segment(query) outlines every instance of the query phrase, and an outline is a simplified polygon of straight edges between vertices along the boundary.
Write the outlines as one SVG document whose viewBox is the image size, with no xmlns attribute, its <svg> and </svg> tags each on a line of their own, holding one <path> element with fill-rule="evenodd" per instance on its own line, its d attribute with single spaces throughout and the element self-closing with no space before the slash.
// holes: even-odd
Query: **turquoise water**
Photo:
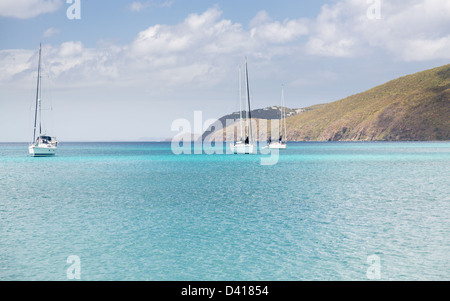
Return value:
<svg viewBox="0 0 450 301">
<path fill-rule="evenodd" d="M 28 158 L 26 144 L 0 144 L 0 280 L 67 280 L 68 256 L 79 256 L 81 280 L 368 280 L 368 270 L 372 271 L 373 265 L 367 258 L 374 255 L 379 259 L 378 276 L 381 280 L 450 280 L 450 142 L 434 143 L 291 143 L 288 150 L 282 152 L 278 164 L 271 166 L 261 166 L 261 156 L 237 155 L 173 155 L 169 143 L 61 143 L 56 158 Z"/>
</svg>

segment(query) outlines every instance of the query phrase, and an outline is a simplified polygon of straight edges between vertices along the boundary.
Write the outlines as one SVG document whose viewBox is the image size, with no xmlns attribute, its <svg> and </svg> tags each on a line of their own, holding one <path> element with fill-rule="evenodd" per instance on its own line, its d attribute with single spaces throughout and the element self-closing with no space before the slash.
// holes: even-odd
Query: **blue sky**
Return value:
<svg viewBox="0 0 450 301">
<path fill-rule="evenodd" d="M 0 5 L 0 125 L 2 129 L 0 141 L 29 141 L 32 134 L 32 108 L 34 99 L 38 48 L 42 41 L 44 62 L 43 97 L 48 109 L 45 127 L 62 141 L 135 140 L 144 137 L 171 137 L 171 123 L 178 118 L 192 119 L 195 111 L 202 111 L 204 119 L 218 118 L 238 109 L 238 68 L 248 56 L 253 108 L 259 108 L 279 104 L 281 85 L 285 85 L 286 106 L 297 108 L 337 100 L 368 89 L 400 76 L 450 63 L 450 2 L 446 0 L 411 0 L 256 1 L 157 0 L 129 1 L 79 0 L 81 19 L 69 20 L 66 11 L 72 5 L 60 0 L 1 0 Z"/>
</svg>

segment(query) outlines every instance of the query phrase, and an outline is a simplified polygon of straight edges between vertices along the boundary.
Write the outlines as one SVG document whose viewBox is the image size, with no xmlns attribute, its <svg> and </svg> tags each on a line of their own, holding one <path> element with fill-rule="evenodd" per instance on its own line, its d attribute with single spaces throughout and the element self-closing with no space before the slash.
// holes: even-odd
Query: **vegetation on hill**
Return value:
<svg viewBox="0 0 450 301">
<path fill-rule="evenodd" d="M 292 141 L 359 141 L 385 140 L 392 141 L 415 141 L 450 140 L 450 64 L 444 66 L 405 76 L 356 95 L 331 103 L 322 106 L 287 119 L 288 129 L 288 139 Z"/>
</svg>

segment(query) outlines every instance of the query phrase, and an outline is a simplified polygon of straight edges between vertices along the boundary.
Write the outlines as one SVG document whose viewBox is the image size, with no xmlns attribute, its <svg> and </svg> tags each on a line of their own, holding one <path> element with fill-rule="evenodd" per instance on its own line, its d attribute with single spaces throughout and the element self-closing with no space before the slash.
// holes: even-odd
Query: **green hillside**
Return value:
<svg viewBox="0 0 450 301">
<path fill-rule="evenodd" d="M 364 92 L 332 103 L 326 104 L 287 119 L 288 129 L 288 139 L 292 141 L 361 141 L 384 140 L 402 141 L 417 140 L 421 141 L 444 140 L 450 140 L 450 64 L 444 66 L 402 77 Z"/>
</svg>

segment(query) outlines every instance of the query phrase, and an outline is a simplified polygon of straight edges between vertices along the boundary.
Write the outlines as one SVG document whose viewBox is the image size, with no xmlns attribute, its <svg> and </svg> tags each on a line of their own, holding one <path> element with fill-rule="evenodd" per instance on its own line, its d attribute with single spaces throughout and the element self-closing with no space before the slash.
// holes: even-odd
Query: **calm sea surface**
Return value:
<svg viewBox="0 0 450 301">
<path fill-rule="evenodd" d="M 169 143 L 61 143 L 56 158 L 28 158 L 26 144 L 0 144 L 0 280 L 67 280 L 67 271 L 73 267 L 67 260 L 70 255 L 78 256 L 81 280 L 366 280 L 376 278 L 384 280 L 450 280 L 450 143 L 291 143 L 286 151 L 282 152 L 278 163 L 272 166 L 261 165 L 262 155 L 173 155 Z"/>
</svg>

